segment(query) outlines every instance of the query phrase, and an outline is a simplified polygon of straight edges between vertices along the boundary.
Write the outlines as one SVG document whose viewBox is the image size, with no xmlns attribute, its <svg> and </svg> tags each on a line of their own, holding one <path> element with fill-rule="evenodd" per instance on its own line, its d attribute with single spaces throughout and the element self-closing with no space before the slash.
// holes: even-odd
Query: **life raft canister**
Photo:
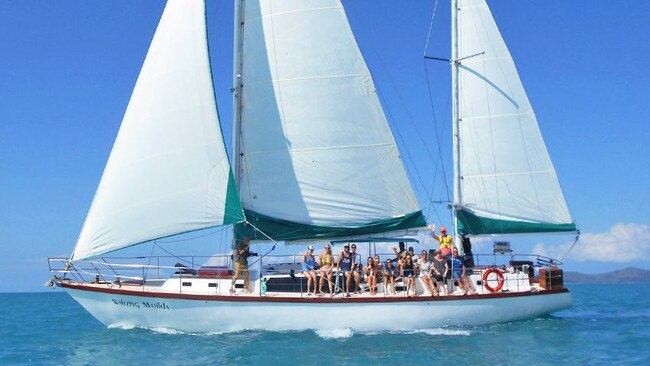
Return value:
<svg viewBox="0 0 650 366">
<path fill-rule="evenodd" d="M 496 268 L 488 268 L 484 273 L 482 277 L 484 287 L 489 291 L 492 292 L 496 292 L 501 290 L 504 284 L 504 277 L 501 271 Z M 488 284 L 488 276 L 493 273 L 495 273 L 498 279 L 498 283 L 496 287 L 493 287 Z"/>
</svg>

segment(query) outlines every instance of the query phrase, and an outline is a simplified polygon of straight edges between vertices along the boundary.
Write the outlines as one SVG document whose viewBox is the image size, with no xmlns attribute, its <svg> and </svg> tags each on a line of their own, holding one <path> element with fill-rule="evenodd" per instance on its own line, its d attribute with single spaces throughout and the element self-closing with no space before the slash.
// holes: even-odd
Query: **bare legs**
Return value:
<svg viewBox="0 0 650 366">
<path fill-rule="evenodd" d="M 345 292 L 344 296 L 347 297 L 349 297 L 349 288 L 351 283 L 352 273 L 351 271 L 345 271 Z"/>
<path fill-rule="evenodd" d="M 326 277 L 328 282 L 329 287 L 330 297 L 333 297 L 333 292 L 332 273 L 330 268 L 325 268 L 321 269 L 321 276 L 319 284 L 319 288 L 318 292 L 319 294 L 323 294 L 323 290 L 322 290 L 324 283 Z"/>
<path fill-rule="evenodd" d="M 412 276 L 405 276 L 404 279 L 404 284 L 406 288 L 406 296 L 409 296 L 411 288 L 412 289 L 415 296 L 417 293 L 414 286 L 414 277 Z"/>
<path fill-rule="evenodd" d="M 243 276 L 244 280 L 244 292 L 250 292 L 249 287 L 249 279 L 248 264 L 243 264 L 235 262 L 235 272 L 232 279 L 230 293 L 234 295 L 235 289 L 235 284 L 238 279 Z"/>
<path fill-rule="evenodd" d="M 316 280 L 317 282 L 316 276 L 316 272 L 312 270 L 308 271 L 304 271 L 303 273 L 304 275 L 307 279 L 307 294 L 305 295 L 311 295 L 310 289 L 312 288 L 312 283 L 313 285 L 313 292 L 316 293 Z"/>
<path fill-rule="evenodd" d="M 395 278 L 394 276 L 390 276 L 384 275 L 384 282 L 383 280 L 384 286 L 384 293 L 387 294 L 388 292 L 388 283 L 390 282 L 392 290 L 392 292 L 390 292 L 394 295 L 396 293 L 395 288 Z"/>
<path fill-rule="evenodd" d="M 370 291 L 370 295 L 375 295 L 376 293 L 376 277 L 373 275 L 371 275 L 366 277 L 367 283 Z"/>
<path fill-rule="evenodd" d="M 360 282 L 361 278 L 359 270 L 355 270 L 353 273 L 355 282 L 355 288 L 354 293 L 360 293 Z"/>
<path fill-rule="evenodd" d="M 433 279 L 430 276 L 426 275 L 424 276 L 422 276 L 421 279 L 424 284 L 426 289 L 428 290 L 432 297 L 433 296 L 438 294 L 436 289 L 433 283 Z"/>
</svg>

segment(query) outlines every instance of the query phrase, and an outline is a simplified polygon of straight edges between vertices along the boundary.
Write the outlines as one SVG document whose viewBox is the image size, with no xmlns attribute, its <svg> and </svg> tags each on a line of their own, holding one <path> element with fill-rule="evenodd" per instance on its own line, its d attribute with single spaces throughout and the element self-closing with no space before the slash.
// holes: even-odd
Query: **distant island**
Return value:
<svg viewBox="0 0 650 366">
<path fill-rule="evenodd" d="M 586 274 L 578 272 L 564 271 L 564 283 L 570 283 L 595 284 L 610 284 L 633 283 L 650 283 L 650 271 L 633 267 L 628 267 L 623 269 L 605 273 L 595 274 Z"/>
</svg>

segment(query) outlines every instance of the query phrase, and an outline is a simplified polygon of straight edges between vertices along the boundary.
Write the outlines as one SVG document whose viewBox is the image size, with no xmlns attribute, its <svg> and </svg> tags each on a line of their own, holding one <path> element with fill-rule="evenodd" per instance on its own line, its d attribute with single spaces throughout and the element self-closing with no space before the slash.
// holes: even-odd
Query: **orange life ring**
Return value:
<svg viewBox="0 0 650 366">
<path fill-rule="evenodd" d="M 484 287 L 489 291 L 492 292 L 497 292 L 502 289 L 502 288 L 504 284 L 504 277 L 501 271 L 495 268 L 488 268 L 484 273 L 482 277 Z M 491 273 L 495 273 L 496 274 L 498 279 L 498 283 L 496 287 L 491 287 L 487 282 L 488 277 Z"/>
</svg>

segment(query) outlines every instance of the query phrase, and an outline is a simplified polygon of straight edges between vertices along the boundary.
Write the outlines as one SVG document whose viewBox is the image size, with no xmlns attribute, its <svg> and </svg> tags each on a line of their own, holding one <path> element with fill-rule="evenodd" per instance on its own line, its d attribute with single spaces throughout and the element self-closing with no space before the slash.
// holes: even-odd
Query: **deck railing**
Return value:
<svg viewBox="0 0 650 366">
<path fill-rule="evenodd" d="M 225 288 L 233 273 L 233 263 L 230 255 L 218 256 L 162 256 L 140 257 L 109 257 L 91 260 L 71 262 L 68 258 L 48 258 L 49 270 L 56 276 L 73 282 L 103 284 L 109 287 L 140 286 L 144 292 L 146 285 L 156 285 L 170 278 L 179 278 L 178 292 L 188 291 L 183 280 L 190 278 L 213 278 L 215 271 L 222 271 L 217 282 L 211 283 L 211 287 L 215 287 L 215 293 L 222 294 L 229 293 Z M 533 281 L 542 287 L 550 289 L 563 287 L 562 274 L 556 268 L 561 262 L 548 257 L 532 254 L 507 255 L 489 254 L 476 254 L 471 257 L 472 269 L 476 276 L 472 277 L 472 286 L 480 293 L 489 293 L 481 275 L 489 268 L 494 268 L 505 274 L 515 274 L 523 272 L 529 275 L 506 276 L 508 282 L 503 290 L 516 292 L 530 290 Z M 288 292 L 306 295 L 307 280 L 301 268 L 302 254 L 293 255 L 268 255 L 263 258 L 249 259 L 250 269 L 250 280 L 258 292 Z M 341 292 L 345 285 L 345 276 L 334 269 L 332 276 L 335 293 Z M 405 294 L 403 282 L 400 275 L 396 282 L 397 294 Z M 377 285 L 380 295 L 386 295 L 381 274 L 377 279 Z M 382 261 L 395 258 L 395 254 L 378 254 Z M 446 279 L 451 294 L 457 285 L 455 281 Z M 361 272 L 360 287 L 367 292 L 368 287 Z M 329 291 L 329 281 L 324 280 L 322 291 L 327 295 Z M 317 269 L 316 290 L 323 276 Z M 355 281 L 352 277 L 350 288 L 354 293 Z M 240 279 L 236 287 L 242 288 Z M 534 278 L 536 273 L 540 273 L 539 279 Z M 416 267 L 416 279 L 419 274 Z M 223 277 L 223 271 L 228 273 Z"/>
</svg>

